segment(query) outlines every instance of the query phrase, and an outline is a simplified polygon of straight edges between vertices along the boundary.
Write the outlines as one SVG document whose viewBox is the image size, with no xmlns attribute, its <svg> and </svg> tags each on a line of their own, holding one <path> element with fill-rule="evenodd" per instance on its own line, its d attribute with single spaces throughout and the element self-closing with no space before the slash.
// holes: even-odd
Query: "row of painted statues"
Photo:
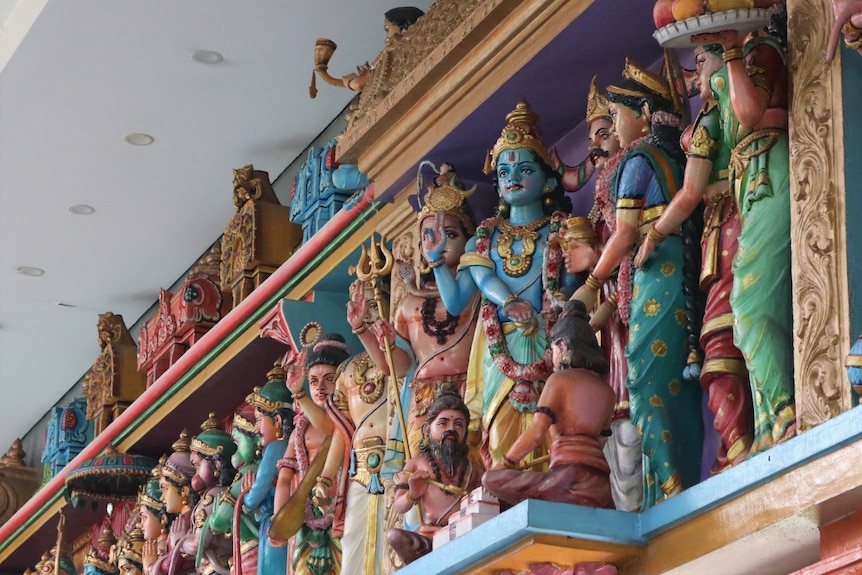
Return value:
<svg viewBox="0 0 862 575">
<path fill-rule="evenodd" d="M 341 335 L 327 334 L 285 358 L 233 416 L 231 434 L 212 416 L 196 437 L 182 436 L 139 498 L 140 535 L 124 535 L 139 573 L 381 573 L 399 564 L 388 548 L 407 563 L 430 551 L 432 534 L 457 510 L 460 498 L 481 484 L 507 505 L 534 498 L 630 511 L 644 510 L 700 481 L 704 433 L 701 400 L 705 393 L 719 443 L 711 472 L 717 473 L 795 435 L 791 339 L 787 111 L 787 71 L 780 34 L 742 36 L 727 30 L 698 38 L 695 74 L 681 86 L 628 60 L 621 78 L 600 94 L 594 80 L 587 105 L 590 157 L 569 168 L 543 142 L 536 113 L 523 101 L 512 111 L 486 162 L 500 195 L 498 214 L 476 225 L 458 176 L 448 164 L 417 198 L 421 266 L 398 265 L 395 273 L 408 289 L 388 319 L 385 293 L 368 272 L 351 286 L 346 318 L 365 350 L 353 356 Z M 589 217 L 572 217 L 565 194 L 580 188 L 595 176 L 595 206 Z M 690 88 L 704 103 L 692 125 L 681 123 L 679 91 Z"/>
</svg>

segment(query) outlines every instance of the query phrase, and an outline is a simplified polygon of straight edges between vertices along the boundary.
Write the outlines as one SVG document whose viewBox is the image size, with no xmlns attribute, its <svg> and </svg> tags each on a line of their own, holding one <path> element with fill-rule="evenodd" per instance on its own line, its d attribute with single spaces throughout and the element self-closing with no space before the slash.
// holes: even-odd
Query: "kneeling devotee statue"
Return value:
<svg viewBox="0 0 862 575">
<path fill-rule="evenodd" d="M 499 465 L 484 474 L 483 486 L 502 500 L 514 504 L 530 498 L 596 507 L 613 508 L 609 476 L 610 470 L 602 450 L 600 438 L 604 430 L 609 430 L 616 395 L 606 381 L 608 363 L 594 335 L 584 304 L 578 301 L 568 302 L 550 334 L 554 367 L 555 371 L 547 380 L 540 396 L 531 427 L 515 441 Z M 520 461 L 550 434 L 552 439 L 550 454 L 550 469 L 546 472 L 518 471 Z"/>
</svg>

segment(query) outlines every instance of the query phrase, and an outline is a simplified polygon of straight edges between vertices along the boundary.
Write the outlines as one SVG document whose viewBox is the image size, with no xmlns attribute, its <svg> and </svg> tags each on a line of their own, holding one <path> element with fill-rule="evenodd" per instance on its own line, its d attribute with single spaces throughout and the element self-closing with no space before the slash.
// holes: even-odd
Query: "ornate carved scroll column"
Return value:
<svg viewBox="0 0 862 575">
<path fill-rule="evenodd" d="M 849 349 L 849 300 L 847 267 L 843 113 L 840 53 L 830 65 L 824 59 L 833 18 L 830 4 L 821 0 L 788 0 L 788 56 L 792 84 L 790 110 L 791 227 L 794 334 L 795 387 L 799 430 L 805 430 L 825 421 L 852 407 L 851 389 L 843 363 Z"/>
</svg>

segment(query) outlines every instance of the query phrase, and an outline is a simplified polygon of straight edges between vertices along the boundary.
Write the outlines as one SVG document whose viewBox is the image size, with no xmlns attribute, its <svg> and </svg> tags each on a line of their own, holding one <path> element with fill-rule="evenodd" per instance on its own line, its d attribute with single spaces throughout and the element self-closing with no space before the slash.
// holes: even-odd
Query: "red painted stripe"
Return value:
<svg viewBox="0 0 862 575">
<path fill-rule="evenodd" d="M 374 199 L 374 187 L 372 183 L 351 210 L 341 210 L 305 244 L 244 300 L 208 332 L 185 353 L 159 378 L 77 456 L 41 489 L 0 528 L 0 541 L 7 541 L 27 520 L 36 515 L 40 508 L 65 487 L 65 475 L 89 459 L 97 457 L 120 432 L 129 426 L 151 406 L 173 385 L 205 355 L 249 317 L 316 256 L 368 207 Z"/>
</svg>

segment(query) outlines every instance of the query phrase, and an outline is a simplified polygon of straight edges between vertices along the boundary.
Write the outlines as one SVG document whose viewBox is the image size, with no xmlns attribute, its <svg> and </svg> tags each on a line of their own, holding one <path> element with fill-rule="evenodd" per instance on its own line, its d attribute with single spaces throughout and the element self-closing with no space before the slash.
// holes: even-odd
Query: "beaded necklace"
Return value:
<svg viewBox="0 0 862 575">
<path fill-rule="evenodd" d="M 437 320 L 436 315 L 437 304 L 439 299 L 437 296 L 425 296 L 421 310 L 421 316 L 423 331 L 428 335 L 436 338 L 438 344 L 442 345 L 446 343 L 447 338 L 453 334 L 457 328 L 460 318 L 446 311 L 446 318 L 442 320 Z"/>
</svg>

